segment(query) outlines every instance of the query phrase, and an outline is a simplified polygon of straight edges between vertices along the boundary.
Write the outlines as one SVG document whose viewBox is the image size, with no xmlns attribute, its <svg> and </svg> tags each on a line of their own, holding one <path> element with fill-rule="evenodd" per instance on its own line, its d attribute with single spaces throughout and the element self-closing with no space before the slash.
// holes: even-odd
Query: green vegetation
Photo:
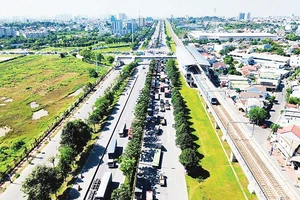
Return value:
<svg viewBox="0 0 300 200">
<path fill-rule="evenodd" d="M 55 169 L 57 168 L 48 167 L 44 165 L 39 165 L 34 168 L 34 169 L 30 175 L 30 176 L 26 178 L 24 184 L 22 185 L 22 189 L 24 193 L 28 195 L 28 199 L 30 200 L 39 199 L 49 200 L 50 198 L 50 193 L 55 193 L 59 187 L 63 180 L 60 173 Z"/>
<path fill-rule="evenodd" d="M 189 176 L 186 176 L 186 180 L 188 191 L 189 199 L 193 200 L 210 199 L 243 199 L 245 198 L 241 189 L 228 162 L 228 160 L 224 153 L 217 136 L 205 111 L 201 101 L 199 98 L 197 90 L 188 87 L 185 82 L 183 77 L 181 77 L 182 87 L 181 92 L 190 111 L 192 127 L 196 130 L 192 133 L 199 138 L 196 142 L 200 147 L 198 150 L 200 154 L 204 155 L 200 162 L 201 167 L 208 172 L 207 176 L 201 176 L 205 179 L 195 179 Z M 247 188 L 247 183 L 244 187 Z"/>
<path fill-rule="evenodd" d="M 174 52 L 176 51 L 176 47 L 175 43 L 172 38 L 171 31 L 171 27 L 169 27 L 169 26 L 165 21 L 165 25 L 164 28 L 165 26 L 166 41 L 167 45 L 170 49 L 173 53 Z"/>
<path fill-rule="evenodd" d="M 264 109 L 257 106 L 255 107 L 250 109 L 250 110 L 248 114 L 248 115 L 251 121 L 255 122 L 258 125 L 262 123 L 263 123 L 267 116 L 267 111 Z"/>
<path fill-rule="evenodd" d="M 224 63 L 229 65 L 228 70 L 228 74 L 237 75 L 242 75 L 239 71 L 238 72 L 234 65 L 234 61 L 232 57 L 227 55 L 226 55 L 223 60 L 224 60 Z"/>
<path fill-rule="evenodd" d="M 1 151 L 0 158 L 0 179 L 19 162 L 21 158 L 25 156 L 28 151 L 35 146 L 40 139 L 61 117 L 65 116 L 67 110 L 75 101 L 78 97 L 69 95 L 91 82 L 92 84 L 97 80 L 89 77 L 88 69 L 96 67 L 71 56 L 68 56 L 62 59 L 58 55 L 52 56 L 33 56 L 28 56 L 4 63 L 0 64 L 0 91 L 1 97 L 11 98 L 13 101 L 7 103 L 0 99 L 0 103 L 5 105 L 0 107 L 0 127 L 9 126 L 12 130 L 4 136 L 0 138 L 0 147 Z M 37 120 L 32 120 L 32 113 L 41 109 L 44 109 L 49 112 L 48 115 Z M 108 68 L 100 67 L 98 73 L 100 77 L 108 71 Z M 36 108 L 30 108 L 29 103 L 36 102 L 40 106 Z M 13 151 L 12 147 L 16 148 Z"/>
<path fill-rule="evenodd" d="M 286 38 L 288 40 L 294 41 L 299 40 L 300 40 L 300 36 L 297 35 L 293 33 L 291 33 L 287 35 Z"/>
<path fill-rule="evenodd" d="M 146 121 L 146 115 L 149 101 L 150 97 L 150 87 L 152 78 L 151 76 L 153 69 L 153 62 L 151 62 L 149 71 L 146 78 L 146 82 L 144 87 L 141 92 L 138 100 L 134 109 L 134 119 L 131 126 L 132 132 L 132 139 L 128 143 L 120 159 L 120 168 L 123 173 L 126 177 L 125 182 L 117 189 L 113 191 L 112 196 L 112 200 L 127 199 L 131 199 L 127 196 L 132 196 L 133 187 L 137 171 L 137 165 L 141 151 L 142 143 L 143 131 L 143 127 L 145 127 Z M 128 191 L 125 191 L 127 187 Z"/>
</svg>

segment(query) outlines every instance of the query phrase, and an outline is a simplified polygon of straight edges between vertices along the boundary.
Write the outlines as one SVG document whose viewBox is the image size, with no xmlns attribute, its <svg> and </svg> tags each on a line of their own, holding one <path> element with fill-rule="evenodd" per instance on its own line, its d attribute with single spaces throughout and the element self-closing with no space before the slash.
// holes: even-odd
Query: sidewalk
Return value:
<svg viewBox="0 0 300 200">
<path fill-rule="evenodd" d="M 0 196 L 0 200 L 17 200 L 24 199 L 24 193 L 21 191 L 22 183 L 25 179 L 32 171 L 37 165 L 41 164 L 45 164 L 50 166 L 52 164 L 47 160 L 54 155 L 56 157 L 58 153 L 58 147 L 59 147 L 61 131 L 64 123 L 70 120 L 71 116 L 65 119 L 63 124 L 50 134 L 50 137 L 54 135 L 54 136 L 50 141 L 48 136 L 35 151 L 31 154 L 32 158 L 32 162 L 27 165 L 27 162 L 23 162 L 21 166 L 17 167 L 20 169 L 25 167 L 23 171 L 21 172 L 19 177 L 10 185 L 8 180 L 5 184 L 6 189 Z M 106 76 L 108 77 L 101 82 L 100 82 L 99 86 L 95 92 L 87 97 L 88 99 L 82 103 L 78 109 L 74 111 L 74 116 L 76 116 L 71 119 L 80 119 L 85 120 L 88 113 L 92 112 L 93 106 L 97 98 L 98 98 L 104 94 L 104 90 L 111 85 L 115 79 L 119 74 L 119 70 L 112 70 L 112 72 Z M 37 152 L 40 151 L 40 153 Z"/>
</svg>

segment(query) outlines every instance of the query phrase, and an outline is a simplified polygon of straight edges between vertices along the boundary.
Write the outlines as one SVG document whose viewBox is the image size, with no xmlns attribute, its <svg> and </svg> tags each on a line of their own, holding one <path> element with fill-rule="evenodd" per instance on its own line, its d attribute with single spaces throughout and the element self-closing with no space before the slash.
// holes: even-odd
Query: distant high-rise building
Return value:
<svg viewBox="0 0 300 200">
<path fill-rule="evenodd" d="M 251 14 L 252 13 L 248 12 L 246 18 L 247 21 L 250 21 L 251 19 Z"/>
<path fill-rule="evenodd" d="M 117 20 L 115 16 L 113 15 L 110 16 L 110 21 L 112 22 Z"/>
<path fill-rule="evenodd" d="M 135 20 L 131 20 L 129 21 L 128 21 L 126 26 L 128 33 L 135 32 L 137 30 L 138 26 L 138 25 Z"/>
<path fill-rule="evenodd" d="M 120 20 L 124 20 L 123 21 L 127 19 L 127 17 L 125 13 L 119 13 L 118 15 L 118 19 Z"/>
<path fill-rule="evenodd" d="M 146 24 L 146 19 L 142 17 L 139 17 L 138 20 L 138 26 L 140 27 L 144 27 Z"/>
<path fill-rule="evenodd" d="M 115 20 L 113 21 L 112 22 L 112 26 L 111 28 L 112 34 L 121 35 L 123 34 L 122 29 L 123 31 L 123 24 L 122 20 Z"/>
<path fill-rule="evenodd" d="M 245 13 L 239 13 L 238 20 L 244 20 L 245 18 Z"/>
</svg>

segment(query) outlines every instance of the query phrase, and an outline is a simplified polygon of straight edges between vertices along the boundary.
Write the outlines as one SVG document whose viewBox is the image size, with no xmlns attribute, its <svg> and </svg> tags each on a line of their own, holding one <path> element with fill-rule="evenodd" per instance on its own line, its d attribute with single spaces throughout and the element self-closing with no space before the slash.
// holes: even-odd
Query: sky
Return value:
<svg viewBox="0 0 300 200">
<path fill-rule="evenodd" d="M 300 17 L 300 0 L 218 0 L 151 0 L 147 1 L 143 0 L 0 0 L 0 17 L 23 16 L 30 16 L 34 17 L 47 16 L 53 16 L 63 14 L 95 16 L 114 15 L 120 13 L 126 13 L 127 16 L 136 17 L 140 15 L 145 17 L 149 16 L 156 17 L 168 17 L 172 14 L 176 17 L 189 15 L 187 16 L 225 16 L 232 17 L 236 16 L 241 12 L 250 12 L 252 16 L 290 16 L 293 14 Z M 214 8 L 216 8 L 216 13 L 214 13 Z"/>
</svg>

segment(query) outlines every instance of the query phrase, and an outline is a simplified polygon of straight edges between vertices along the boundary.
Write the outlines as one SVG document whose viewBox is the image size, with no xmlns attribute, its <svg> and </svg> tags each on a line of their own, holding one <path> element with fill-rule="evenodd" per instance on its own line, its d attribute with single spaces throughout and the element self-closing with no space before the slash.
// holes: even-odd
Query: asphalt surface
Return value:
<svg viewBox="0 0 300 200">
<path fill-rule="evenodd" d="M 156 200 L 172 200 L 177 199 L 184 200 L 188 199 L 185 178 L 185 170 L 179 161 L 179 157 L 181 150 L 176 146 L 175 141 L 176 137 L 175 130 L 172 126 L 174 123 L 173 108 L 171 105 L 171 110 L 159 111 L 155 111 L 155 107 L 160 105 L 160 100 L 156 100 L 152 99 L 152 104 L 148 107 L 153 108 L 153 116 L 157 117 L 158 116 L 166 118 L 166 125 L 160 125 L 160 131 L 157 135 L 154 131 L 154 127 L 159 124 L 153 120 L 148 120 L 147 129 L 145 132 L 143 142 L 142 152 L 138 168 L 138 181 L 142 186 L 144 192 L 152 190 Z M 160 144 L 162 152 L 159 167 L 152 166 L 152 162 L 154 158 L 155 150 Z M 159 174 L 163 174 L 166 183 L 161 187 L 159 180 Z M 165 98 L 163 93 L 159 91 L 160 99 L 171 102 L 171 98 Z M 151 119 L 150 115 L 148 118 Z"/>
<path fill-rule="evenodd" d="M 57 156 L 59 152 L 58 149 L 60 141 L 61 132 L 62 126 L 59 131 L 49 142 L 42 150 L 41 153 L 37 154 L 36 156 L 29 165 L 25 167 L 25 169 L 21 172 L 19 177 L 11 184 L 7 186 L 5 191 L 0 195 L 0 200 L 17 200 L 26 199 L 23 192 L 21 191 L 22 183 L 25 179 L 32 171 L 37 165 L 44 164 L 51 166 L 53 165 L 47 160 L 53 156 Z M 84 105 L 77 110 L 74 114 L 74 119 L 80 119 L 85 120 L 90 112 L 92 112 L 93 106 L 97 98 L 98 98 L 104 94 L 104 90 L 110 86 L 114 82 L 116 77 L 119 75 L 120 69 L 116 69 L 118 70 L 113 71 L 101 85 L 94 94 L 91 95 Z"/>
<path fill-rule="evenodd" d="M 129 128 L 134 116 L 133 113 L 134 107 L 138 98 L 139 94 L 139 90 L 143 88 L 146 77 L 146 72 L 148 71 L 148 67 L 143 68 L 141 65 L 137 67 L 136 73 L 131 79 L 128 85 L 126 92 L 123 92 L 117 104 L 108 120 L 105 125 L 100 137 L 97 141 L 93 150 L 83 168 L 81 173 L 84 178 L 78 177 L 70 193 L 70 199 L 83 199 L 88 191 L 91 182 L 96 172 L 95 179 L 101 179 L 104 173 L 109 171 L 112 172 L 112 181 L 114 182 L 113 187 L 117 188 L 119 184 L 124 182 L 124 176 L 121 171 L 116 168 L 108 168 L 107 161 L 108 161 L 108 157 L 106 153 L 106 149 L 109 143 L 113 139 L 117 139 L 117 151 L 118 155 L 121 155 L 125 148 L 128 142 L 127 136 L 120 138 L 118 134 L 118 125 L 125 123 Z M 78 184 L 81 188 L 81 191 L 78 191 Z M 97 171 L 97 167 L 100 162 L 99 168 Z M 88 193 L 87 198 L 90 194 Z"/>
</svg>

